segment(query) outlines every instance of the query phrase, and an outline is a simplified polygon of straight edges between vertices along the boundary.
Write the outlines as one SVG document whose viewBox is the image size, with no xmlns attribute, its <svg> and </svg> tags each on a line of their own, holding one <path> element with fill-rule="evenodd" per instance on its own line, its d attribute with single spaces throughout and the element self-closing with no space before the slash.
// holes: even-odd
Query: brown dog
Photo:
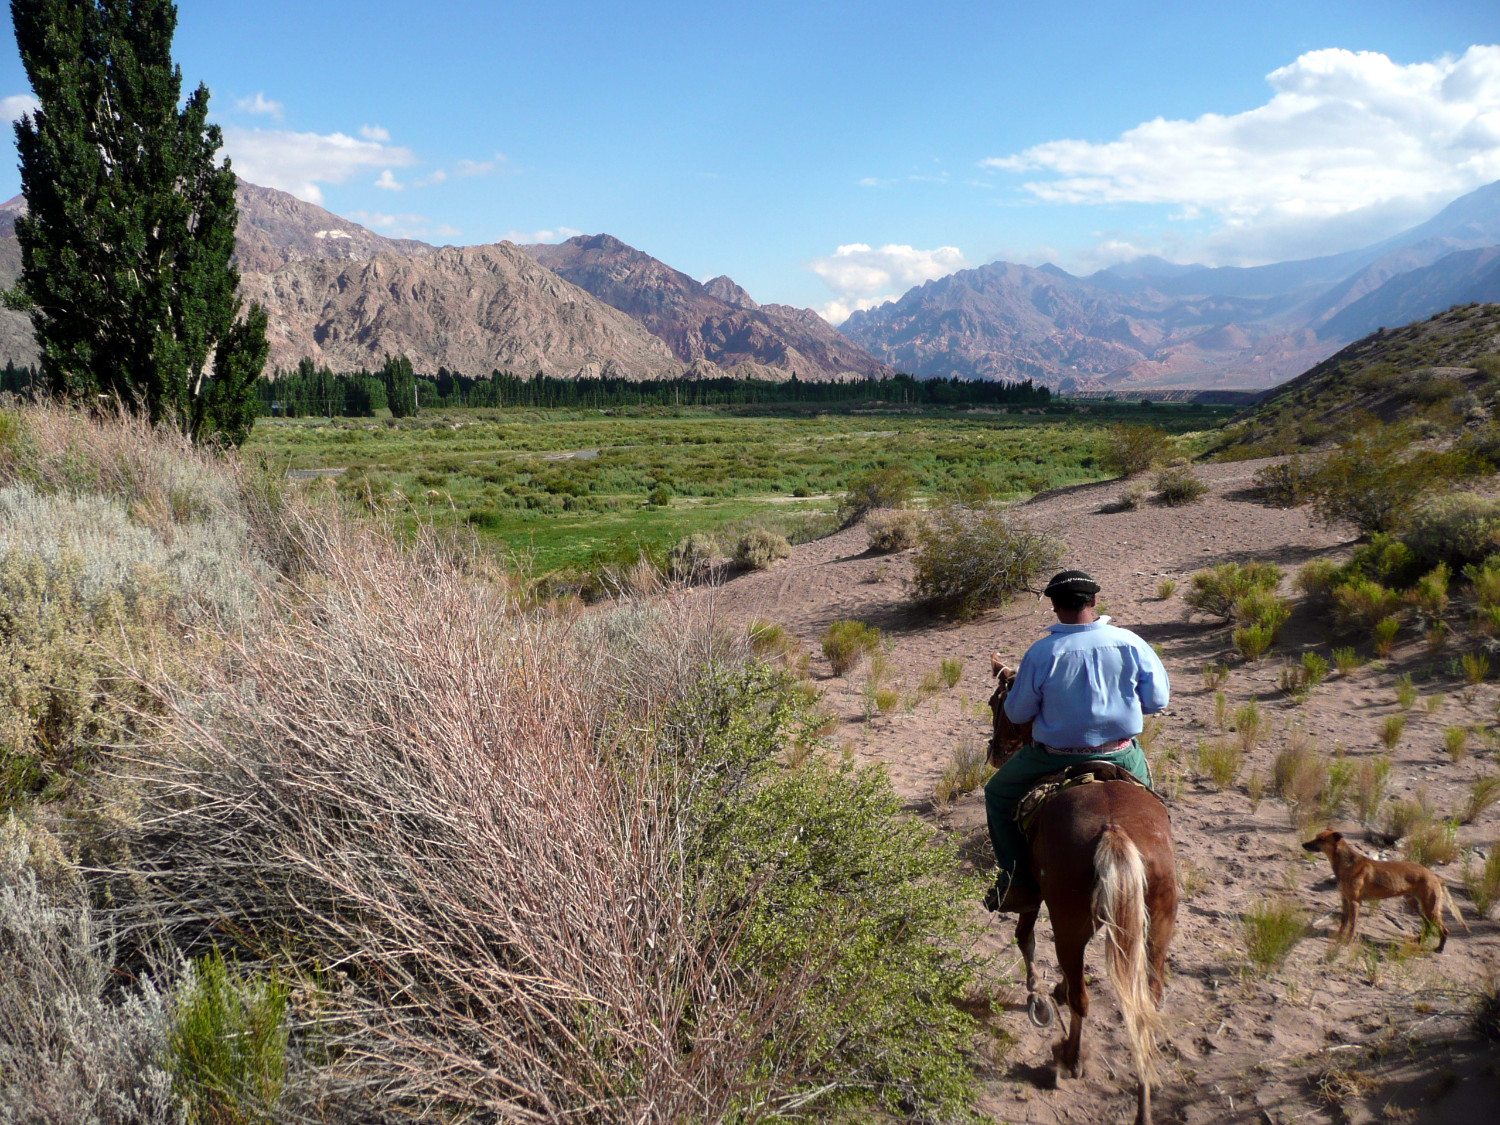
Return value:
<svg viewBox="0 0 1500 1125">
<path fill-rule="evenodd" d="M 1342 920 L 1336 936 L 1340 940 L 1353 939 L 1361 901 L 1404 896 L 1416 907 L 1423 920 L 1436 926 L 1440 936 L 1437 951 L 1442 952 L 1449 934 L 1440 916 L 1444 905 L 1468 928 L 1452 901 L 1442 880 L 1427 868 L 1414 862 L 1374 860 L 1357 852 L 1337 831 L 1325 830 L 1302 846 L 1306 852 L 1323 852 L 1328 858 L 1337 881 L 1342 902 Z"/>
</svg>

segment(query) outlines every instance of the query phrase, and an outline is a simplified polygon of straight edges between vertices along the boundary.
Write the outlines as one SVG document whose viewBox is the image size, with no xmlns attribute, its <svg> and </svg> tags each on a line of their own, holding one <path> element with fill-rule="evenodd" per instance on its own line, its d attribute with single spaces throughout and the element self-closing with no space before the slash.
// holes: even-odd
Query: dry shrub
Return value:
<svg viewBox="0 0 1500 1125">
<path fill-rule="evenodd" d="M 1403 838 L 1434 821 L 1435 812 L 1426 788 L 1421 787 L 1413 800 L 1393 800 L 1387 806 L 1382 828 L 1384 834 L 1394 840 Z"/>
<path fill-rule="evenodd" d="M 790 556 L 791 548 L 785 537 L 767 529 L 756 527 L 745 532 L 737 541 L 734 554 L 735 564 L 743 569 L 765 570 L 775 563 Z"/>
<path fill-rule="evenodd" d="M 1492 846 L 1488 854 L 1476 868 L 1473 863 L 1473 855 L 1466 857 L 1462 876 L 1465 888 L 1481 918 L 1488 918 L 1496 903 L 1500 901 L 1500 847 Z"/>
<path fill-rule="evenodd" d="M 1319 752 L 1313 739 L 1298 728 L 1291 733 L 1284 748 L 1274 760 L 1271 784 L 1272 791 L 1288 805 L 1289 818 L 1296 827 L 1304 829 L 1330 812 L 1328 799 L 1332 772 L 1330 760 Z"/>
<path fill-rule="evenodd" d="M 326 1052 L 319 1086 L 342 1112 L 365 1119 L 441 1106 L 455 1117 L 656 1121 L 733 1118 L 753 1107 L 799 1100 L 810 1111 L 870 1101 L 935 1117 L 964 1103 L 970 1087 L 961 1057 L 972 1023 L 948 1001 L 968 986 L 951 856 L 918 821 L 898 818 L 899 803 L 882 776 L 809 757 L 799 769 L 782 765 L 804 715 L 786 674 L 743 662 L 745 640 L 713 629 L 707 606 L 633 603 L 569 620 L 517 613 L 500 589 L 470 580 L 430 533 L 403 551 L 387 538 L 333 523 L 307 529 L 322 571 L 317 587 L 290 594 L 254 635 L 223 637 L 229 658 L 200 691 L 173 695 L 170 720 L 147 732 L 166 759 L 149 773 L 140 831 L 129 839 L 133 870 L 111 884 L 122 926 L 159 928 L 189 951 L 211 935 L 278 954 L 297 977 L 338 973 L 339 986 L 318 997 Z"/>
<path fill-rule="evenodd" d="M 1210 778 L 1216 790 L 1221 792 L 1234 784 L 1243 768 L 1244 753 L 1240 745 L 1234 742 L 1216 740 L 1199 742 L 1198 753 L 1199 772 Z"/>
<path fill-rule="evenodd" d="M 98 922 L 81 886 L 69 880 L 43 885 L 29 835 L 13 817 L 0 828 L 0 947 L 4 950 L 5 968 L 0 974 L 0 1119 L 7 1121 L 87 1122 L 108 1125 L 173 1125 L 180 1121 L 172 1094 L 172 1073 L 161 1063 L 167 1057 L 168 1002 L 149 975 L 140 975 L 133 990 L 122 992 L 110 958 L 109 934 Z"/>
<path fill-rule="evenodd" d="M 1372 825 L 1388 790 L 1391 770 L 1391 761 L 1385 754 L 1361 760 L 1357 768 L 1356 778 L 1355 803 L 1361 822 L 1367 826 Z"/>
<path fill-rule="evenodd" d="M 673 577 L 689 581 L 702 575 L 710 570 L 714 561 L 721 553 L 718 542 L 711 534 L 696 532 L 685 537 L 672 547 L 667 556 L 667 563 Z"/>
<path fill-rule="evenodd" d="M 1317 466 L 1294 455 L 1289 460 L 1264 467 L 1256 471 L 1253 478 L 1255 486 L 1267 504 L 1280 508 L 1293 508 L 1307 502 L 1310 496 L 1310 488 Z"/>
<path fill-rule="evenodd" d="M 914 587 L 919 596 L 964 618 L 1003 603 L 1016 594 L 1032 588 L 1043 574 L 1057 565 L 1066 547 L 1061 541 L 1003 509 L 993 506 L 970 508 L 947 504 L 933 512 L 927 526 L 922 529 L 914 562 Z"/>
<path fill-rule="evenodd" d="M 840 500 L 838 517 L 844 527 L 851 527 L 870 512 L 879 509 L 897 509 L 907 507 L 912 497 L 914 481 L 909 471 L 898 467 L 875 468 L 850 479 L 848 490 Z"/>
<path fill-rule="evenodd" d="M 1485 811 L 1500 801 L 1500 773 L 1476 777 L 1471 784 L 1469 795 L 1464 807 L 1457 817 L 1458 822 L 1462 824 L 1470 824 L 1477 820 Z"/>
<path fill-rule="evenodd" d="M 868 513 L 865 520 L 869 550 L 878 553 L 890 553 L 906 550 L 916 546 L 920 532 L 925 523 L 924 513 L 911 509 L 878 509 Z"/>
<path fill-rule="evenodd" d="M 1305 916 L 1299 906 L 1288 899 L 1263 899 L 1255 904 L 1241 919 L 1247 953 L 1253 964 L 1263 971 L 1268 971 L 1284 963 L 1291 951 L 1306 934 Z"/>
<path fill-rule="evenodd" d="M 1500 500 L 1469 493 L 1460 493 L 1431 500 L 1416 511 L 1402 532 L 1402 539 L 1424 566 L 1444 564 L 1455 570 L 1480 563 L 1488 556 L 1500 551 Z"/>
<path fill-rule="evenodd" d="M 936 803 L 945 804 L 985 784 L 995 771 L 989 764 L 985 745 L 977 741 L 967 739 L 962 741 L 953 749 L 948 762 L 934 787 L 933 797 Z"/>
<path fill-rule="evenodd" d="M 1207 493 L 1208 487 L 1195 473 L 1189 465 L 1165 467 L 1156 473 L 1153 482 L 1159 502 L 1166 506 L 1184 506 L 1198 501 Z"/>
<path fill-rule="evenodd" d="M 1447 821 L 1432 821 L 1414 827 L 1403 841 L 1403 851 L 1407 859 L 1426 866 L 1437 866 L 1453 862 L 1460 855 L 1457 840 L 1457 825 Z"/>
</svg>

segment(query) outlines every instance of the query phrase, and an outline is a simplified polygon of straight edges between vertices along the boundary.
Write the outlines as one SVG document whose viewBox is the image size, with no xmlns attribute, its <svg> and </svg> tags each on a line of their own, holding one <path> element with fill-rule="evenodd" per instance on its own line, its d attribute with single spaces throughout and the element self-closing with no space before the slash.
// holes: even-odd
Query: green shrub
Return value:
<svg viewBox="0 0 1500 1125">
<path fill-rule="evenodd" d="M 1399 742 L 1404 732 L 1406 721 L 1405 715 L 1393 714 L 1386 717 L 1382 722 L 1379 733 L 1382 743 L 1389 749 L 1393 749 Z"/>
<path fill-rule="evenodd" d="M 1314 687 L 1323 682 L 1330 670 L 1328 662 L 1316 652 L 1308 651 L 1302 654 L 1300 663 L 1305 681 L 1308 687 Z"/>
<path fill-rule="evenodd" d="M 1231 637 L 1237 649 L 1246 660 L 1253 662 L 1258 661 L 1272 645 L 1275 639 L 1275 631 L 1268 626 L 1259 624 L 1236 627 Z"/>
<path fill-rule="evenodd" d="M 1446 563 L 1440 562 L 1428 573 L 1419 579 L 1412 592 L 1412 598 L 1421 611 L 1430 618 L 1436 621 L 1448 606 L 1451 571 Z"/>
<path fill-rule="evenodd" d="M 1221 792 L 1234 784 L 1243 768 L 1244 752 L 1238 743 L 1225 740 L 1202 740 L 1198 747 L 1198 763 L 1199 771 L 1210 778 L 1216 790 Z"/>
<path fill-rule="evenodd" d="M 1334 587 L 1332 594 L 1332 601 L 1335 627 L 1344 631 L 1370 630 L 1378 622 L 1393 615 L 1401 608 L 1402 600 L 1399 594 L 1368 578 L 1358 577 Z"/>
<path fill-rule="evenodd" d="M 1397 703 L 1401 710 L 1406 711 L 1411 709 L 1420 697 L 1409 673 L 1404 673 L 1396 677 L 1394 686 Z"/>
<path fill-rule="evenodd" d="M 1208 490 L 1208 486 L 1197 476 L 1189 465 L 1165 467 L 1156 473 L 1153 483 L 1159 502 L 1167 506 L 1184 506 L 1198 501 Z"/>
<path fill-rule="evenodd" d="M 1177 589 L 1177 583 L 1171 579 L 1164 579 L 1158 585 L 1156 592 L 1157 599 L 1163 601 L 1170 599 Z"/>
<path fill-rule="evenodd" d="M 1263 971 L 1268 971 L 1281 965 L 1306 933 L 1305 918 L 1299 906 L 1287 899 L 1259 901 L 1242 917 L 1242 925 L 1247 953 L 1253 963 Z"/>
<path fill-rule="evenodd" d="M 1471 686 L 1476 686 L 1484 682 L 1488 677 L 1490 670 L 1490 662 L 1488 656 L 1481 652 L 1472 652 L 1463 655 L 1460 662 L 1465 681 Z"/>
<path fill-rule="evenodd" d="M 1129 476 L 1146 471 L 1157 461 L 1165 458 L 1172 448 L 1171 437 L 1164 431 L 1154 426 L 1115 424 L 1110 427 L 1099 460 L 1100 465 L 1109 473 L 1119 476 Z"/>
<path fill-rule="evenodd" d="M 925 520 L 923 513 L 910 509 L 875 509 L 866 514 L 865 521 L 869 550 L 878 553 L 890 553 L 906 550 L 916 545 Z"/>
<path fill-rule="evenodd" d="M 1353 647 L 1342 646 L 1332 649 L 1332 655 L 1335 667 L 1341 676 L 1346 677 L 1350 675 L 1365 663 L 1365 659 L 1359 655 Z"/>
<path fill-rule="evenodd" d="M 1315 604 L 1325 604 L 1331 601 L 1333 588 L 1339 583 L 1342 576 L 1342 568 L 1329 560 L 1312 560 L 1299 569 L 1293 584 L 1306 595 Z"/>
<path fill-rule="evenodd" d="M 1488 608 L 1500 606 L 1500 554 L 1486 558 L 1481 564 L 1472 564 L 1464 568 L 1464 576 L 1471 584 L 1474 597 L 1481 608 Z"/>
<path fill-rule="evenodd" d="M 169 1038 L 175 1090 L 194 1121 L 226 1125 L 248 1124 L 274 1118 L 286 1076 L 289 988 L 276 977 L 250 978 L 229 967 L 217 951 L 195 962 L 195 971 L 177 997 Z"/>
<path fill-rule="evenodd" d="M 752 652 L 761 659 L 784 657 L 790 656 L 798 647 L 799 643 L 796 637 L 781 625 L 755 619 L 748 623 L 746 630 Z"/>
<path fill-rule="evenodd" d="M 1190 610 L 1227 621 L 1236 619 L 1236 604 L 1248 595 L 1275 591 L 1284 574 L 1280 568 L 1270 563 L 1254 562 L 1242 564 L 1230 562 L 1193 575 L 1188 592 L 1182 597 Z"/>
<path fill-rule="evenodd" d="M 896 467 L 885 467 L 871 470 L 851 478 L 847 491 L 839 502 L 838 516 L 843 526 L 852 526 L 875 509 L 897 509 L 907 507 L 911 501 L 914 484 L 911 474 L 904 469 Z"/>
<path fill-rule="evenodd" d="M 1386 807 L 1385 817 L 1382 826 L 1384 834 L 1393 839 L 1402 839 L 1415 830 L 1432 822 L 1435 814 L 1426 790 L 1422 787 L 1413 800 L 1393 800 Z"/>
<path fill-rule="evenodd" d="M 864 622 L 855 620 L 839 620 L 830 624 L 823 634 L 820 641 L 823 654 L 830 662 L 834 675 L 842 677 L 855 668 L 861 659 L 879 649 L 881 638 L 880 630 Z"/>
<path fill-rule="evenodd" d="M 1398 618 L 1394 616 L 1388 616 L 1376 622 L 1371 631 L 1372 641 L 1376 655 L 1381 658 L 1388 656 L 1393 649 L 1395 640 L 1400 628 L 1400 623 Z"/>
<path fill-rule="evenodd" d="M 791 548 L 785 537 L 763 528 L 753 528 L 742 534 L 735 546 L 734 560 L 736 565 L 743 569 L 763 570 L 790 556 Z"/>
<path fill-rule="evenodd" d="M 957 658 L 943 658 L 940 663 L 940 672 L 943 683 L 950 690 L 955 687 L 962 677 L 965 662 Z"/>
<path fill-rule="evenodd" d="M 1457 454 L 1412 449 L 1410 436 L 1388 429 L 1373 429 L 1354 434 L 1341 442 L 1337 450 L 1325 458 L 1310 484 L 1311 501 L 1320 516 L 1328 523 L 1347 522 L 1366 534 L 1396 531 L 1435 490 L 1462 472 L 1463 458 Z"/>
<path fill-rule="evenodd" d="M 1433 499 L 1416 510 L 1402 533 L 1402 540 L 1422 566 L 1429 567 L 1444 563 L 1453 570 L 1460 571 L 1466 566 L 1481 564 L 1485 558 L 1500 551 L 1500 500 L 1467 492 Z"/>
<path fill-rule="evenodd" d="M 1065 549 L 1062 542 L 998 507 L 966 508 L 949 505 L 937 509 L 921 533 L 914 563 L 914 586 L 919 596 L 962 617 L 972 616 L 1035 586 L 1039 577 L 1056 566 Z"/>
<path fill-rule="evenodd" d="M 1355 548 L 1343 572 L 1346 577 L 1361 576 L 1385 585 L 1399 588 L 1409 586 L 1424 572 L 1424 566 L 1414 553 L 1399 538 L 1383 533 L 1375 533 L 1368 542 Z"/>
</svg>

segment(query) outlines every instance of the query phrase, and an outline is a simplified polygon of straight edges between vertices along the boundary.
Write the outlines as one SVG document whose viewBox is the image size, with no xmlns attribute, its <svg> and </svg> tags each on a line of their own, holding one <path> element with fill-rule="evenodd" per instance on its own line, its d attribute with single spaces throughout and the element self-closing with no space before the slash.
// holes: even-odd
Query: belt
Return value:
<svg viewBox="0 0 1500 1125">
<path fill-rule="evenodd" d="M 1073 756 L 1114 753 L 1124 749 L 1132 742 L 1134 738 L 1127 738 L 1093 746 L 1057 747 L 1039 743 L 1048 753 Z"/>
</svg>

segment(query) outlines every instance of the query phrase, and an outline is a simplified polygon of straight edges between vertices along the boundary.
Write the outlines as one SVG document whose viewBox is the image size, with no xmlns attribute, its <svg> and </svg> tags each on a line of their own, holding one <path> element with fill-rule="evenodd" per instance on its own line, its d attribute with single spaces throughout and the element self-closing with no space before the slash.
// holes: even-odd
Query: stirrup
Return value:
<svg viewBox="0 0 1500 1125">
<path fill-rule="evenodd" d="M 1041 904 L 1041 897 L 1039 888 L 1020 884 L 1012 880 L 1007 887 L 1002 898 L 1000 890 L 1000 875 L 984 895 L 983 906 L 992 913 L 1021 913 L 1038 908 Z"/>
</svg>

